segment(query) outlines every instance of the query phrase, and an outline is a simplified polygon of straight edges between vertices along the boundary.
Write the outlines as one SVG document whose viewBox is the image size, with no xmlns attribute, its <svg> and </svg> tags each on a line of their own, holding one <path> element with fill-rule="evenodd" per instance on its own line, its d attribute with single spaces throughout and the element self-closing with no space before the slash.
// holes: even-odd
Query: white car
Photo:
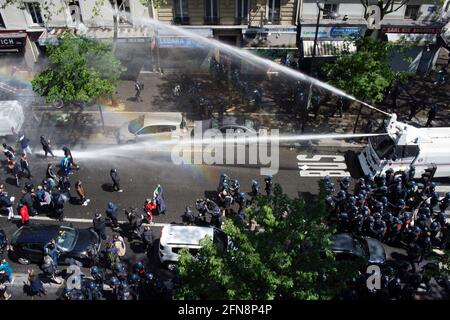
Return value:
<svg viewBox="0 0 450 320">
<path fill-rule="evenodd" d="M 199 226 L 175 225 L 167 225 L 169 226 L 164 226 L 161 232 L 159 244 L 159 256 L 161 263 L 167 266 L 169 270 L 174 270 L 179 257 L 179 251 L 184 248 L 188 249 L 192 255 L 195 255 L 201 247 L 199 243 L 201 240 L 208 236 L 214 241 L 225 247 L 228 244 L 227 237 L 223 231 L 217 228 L 206 226 L 207 227 Z"/>
<path fill-rule="evenodd" d="M 177 139 L 185 133 L 183 114 L 176 112 L 156 112 L 154 113 L 148 113 L 128 122 L 124 123 L 118 130 L 116 133 L 116 139 L 119 144 L 126 143 L 130 143 L 144 141 L 153 141 Z"/>
</svg>

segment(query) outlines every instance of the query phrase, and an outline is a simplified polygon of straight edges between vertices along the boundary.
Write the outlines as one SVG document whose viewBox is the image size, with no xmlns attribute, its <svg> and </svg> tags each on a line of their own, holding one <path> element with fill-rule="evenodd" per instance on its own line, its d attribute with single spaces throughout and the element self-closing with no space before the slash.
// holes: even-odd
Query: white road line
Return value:
<svg viewBox="0 0 450 320">
<path fill-rule="evenodd" d="M 436 189 L 436 192 L 440 192 L 444 193 L 446 192 L 450 192 L 450 185 L 437 185 L 435 189 Z"/>
<path fill-rule="evenodd" d="M 92 223 L 92 219 L 71 218 L 65 218 L 63 222 L 68 222 L 87 223 Z M 48 218 L 50 217 L 40 216 L 32 216 L 34 217 L 30 217 L 30 221 L 36 220 L 41 221 L 57 221 L 56 219 Z M 159 223 L 155 222 L 157 223 L 148 224 L 144 223 L 143 225 L 146 226 L 163 227 L 171 224 L 167 223 Z M 22 216 L 16 215 L 13 217 L 20 220 Z M 127 221 L 117 221 L 121 224 L 129 223 Z M 0 216 L 0 218 L 8 218 L 5 216 Z"/>
</svg>

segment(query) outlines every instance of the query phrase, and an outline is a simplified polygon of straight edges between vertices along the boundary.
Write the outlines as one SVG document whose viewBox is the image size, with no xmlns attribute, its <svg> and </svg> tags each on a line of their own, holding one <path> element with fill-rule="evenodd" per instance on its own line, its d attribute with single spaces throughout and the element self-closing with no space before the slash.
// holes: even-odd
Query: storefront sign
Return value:
<svg viewBox="0 0 450 320">
<path fill-rule="evenodd" d="M 0 51 L 13 49 L 18 50 L 24 46 L 26 37 L 26 33 L 24 32 L 13 32 L 11 33 L 0 33 Z"/>
<path fill-rule="evenodd" d="M 191 48 L 195 48 L 201 46 L 198 42 L 191 38 L 187 37 L 158 37 L 157 40 L 158 46 L 161 48 L 171 48 L 176 47 Z"/>
<path fill-rule="evenodd" d="M 395 33 L 414 34 L 440 34 L 442 30 L 442 28 L 436 27 L 383 27 L 382 30 L 385 33 Z"/>
<path fill-rule="evenodd" d="M 351 36 L 355 36 L 362 35 L 364 29 L 360 27 L 319 27 L 318 34 L 318 38 L 323 38 L 340 39 Z M 302 38 L 315 38 L 316 27 L 307 26 L 309 27 L 302 27 Z"/>
</svg>

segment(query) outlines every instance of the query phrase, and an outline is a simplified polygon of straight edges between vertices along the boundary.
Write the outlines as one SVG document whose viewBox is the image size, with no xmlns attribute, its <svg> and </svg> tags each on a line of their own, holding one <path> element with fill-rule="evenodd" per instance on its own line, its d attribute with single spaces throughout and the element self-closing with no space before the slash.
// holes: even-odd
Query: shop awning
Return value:
<svg viewBox="0 0 450 320">
<path fill-rule="evenodd" d="M 390 42 L 397 43 L 401 43 L 403 42 L 408 43 L 412 43 L 419 46 L 424 46 L 428 44 L 432 44 L 436 43 L 437 39 L 436 34 L 424 34 L 404 33 L 387 33 L 388 41 Z"/>
<path fill-rule="evenodd" d="M 316 53 L 316 57 L 330 57 L 335 56 L 341 52 L 345 51 L 354 52 L 356 51 L 356 47 L 353 42 L 345 41 L 317 41 Z M 314 41 L 303 41 L 304 55 L 306 57 L 311 57 L 313 52 Z"/>
</svg>

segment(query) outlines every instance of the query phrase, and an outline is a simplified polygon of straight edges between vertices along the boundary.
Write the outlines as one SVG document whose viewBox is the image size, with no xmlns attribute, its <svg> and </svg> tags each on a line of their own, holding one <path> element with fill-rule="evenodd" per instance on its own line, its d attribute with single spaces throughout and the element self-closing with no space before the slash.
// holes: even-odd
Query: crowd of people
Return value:
<svg viewBox="0 0 450 320">
<path fill-rule="evenodd" d="M 450 233 L 450 225 L 446 220 L 445 212 L 448 208 L 450 203 L 450 193 L 446 193 L 444 197 L 440 197 L 436 191 L 436 184 L 433 180 L 433 170 L 427 170 L 420 179 L 414 179 L 416 172 L 415 168 L 412 164 L 408 170 L 396 172 L 389 168 L 385 173 L 374 176 L 370 174 L 355 181 L 353 191 L 351 188 L 352 182 L 350 177 L 345 177 L 339 180 L 337 188 L 329 176 L 324 178 L 324 187 L 329 194 L 327 198 L 327 207 L 330 223 L 336 225 L 338 233 L 349 233 L 357 237 L 368 236 L 394 247 L 406 249 L 406 256 L 403 266 L 400 262 L 394 267 L 390 265 L 383 272 L 383 290 L 370 292 L 365 282 L 369 274 L 361 274 L 361 279 L 355 279 L 350 291 L 352 299 L 361 294 L 381 295 L 388 298 L 410 297 L 418 288 L 421 283 L 428 284 L 429 278 L 425 277 L 428 264 L 424 264 L 424 260 L 430 255 L 433 249 L 448 249 Z"/>
</svg>

